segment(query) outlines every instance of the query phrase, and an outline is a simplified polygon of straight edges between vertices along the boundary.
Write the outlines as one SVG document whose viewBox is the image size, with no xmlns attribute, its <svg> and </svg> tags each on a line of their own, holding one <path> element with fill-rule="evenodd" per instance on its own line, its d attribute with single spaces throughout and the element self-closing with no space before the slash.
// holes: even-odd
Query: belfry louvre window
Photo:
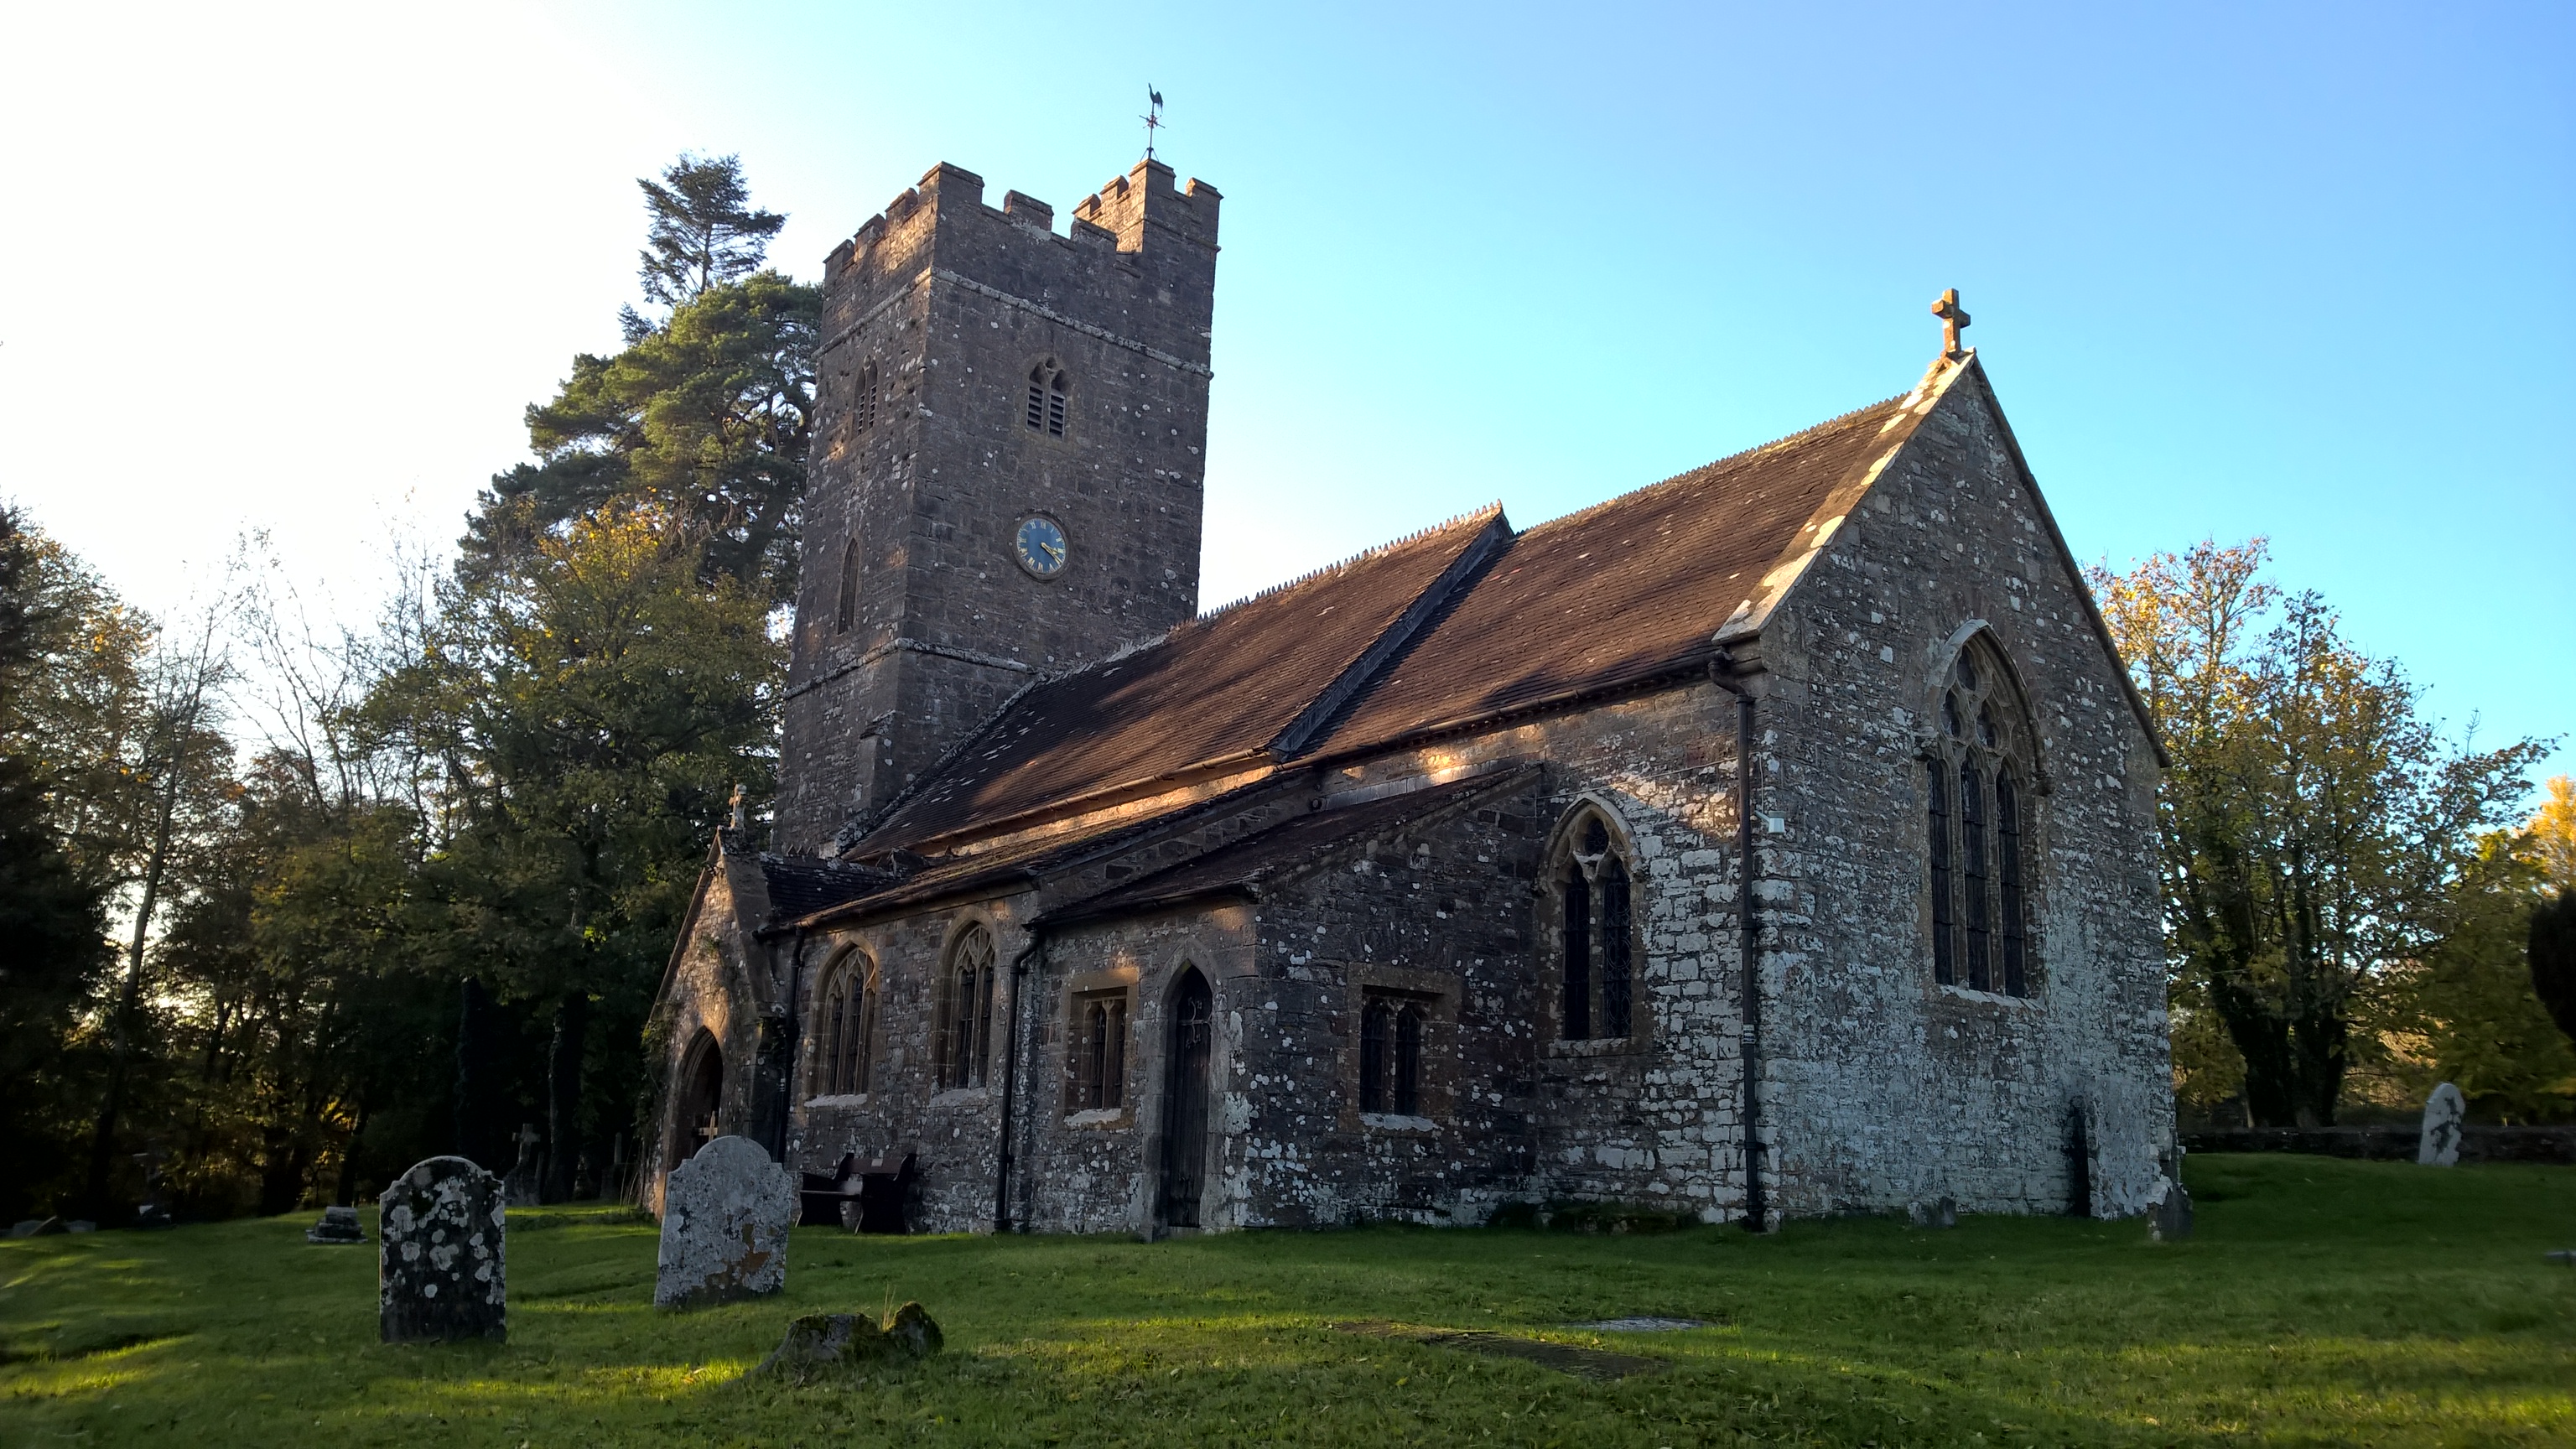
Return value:
<svg viewBox="0 0 2576 1449">
<path fill-rule="evenodd" d="M 882 385 L 878 364 L 872 360 L 863 365 L 859 374 L 855 405 L 856 413 L 855 424 L 857 432 L 864 433 L 872 430 L 878 421 Z"/>
<path fill-rule="evenodd" d="M 1087 993 L 1075 998 L 1070 1043 L 1072 1070 L 1068 1107 L 1070 1111 L 1115 1110 L 1123 1107 L 1128 1015 L 1127 993 L 1120 991 Z"/>
<path fill-rule="evenodd" d="M 1565 1040 L 1614 1040 L 1629 1037 L 1633 1029 L 1633 877 L 1597 808 L 1587 806 L 1562 834 L 1561 861 L 1553 873 L 1553 891 L 1557 895 L 1559 1035 Z"/>
<path fill-rule="evenodd" d="M 1926 813 L 1931 961 L 1935 982 L 2014 996 L 2026 996 L 2030 988 L 2029 902 L 2023 781 L 2030 775 L 2027 715 L 1993 644 L 1980 635 L 1964 646 L 1945 681 L 1938 706 L 1939 736 L 1926 755 Z"/>
<path fill-rule="evenodd" d="M 934 1026 L 934 1079 L 941 1090 L 985 1086 L 993 1005 L 995 948 L 989 929 L 976 923 L 960 932 L 950 947 L 939 979 Z"/>
<path fill-rule="evenodd" d="M 1069 374 L 1051 360 L 1037 365 L 1029 375 L 1024 421 L 1028 428 L 1061 437 L 1066 433 L 1069 401 Z"/>
<path fill-rule="evenodd" d="M 874 965 L 864 956 L 853 952 L 836 966 L 828 979 L 818 1020 L 823 1032 L 819 1038 L 814 1085 L 819 1095 L 863 1094 L 868 1090 L 877 1001 Z"/>
<path fill-rule="evenodd" d="M 1361 1018 L 1359 1103 L 1362 1113 L 1422 1116 L 1425 1034 L 1429 1005 L 1423 998 L 1401 994 L 1371 992 L 1365 1000 Z"/>
</svg>

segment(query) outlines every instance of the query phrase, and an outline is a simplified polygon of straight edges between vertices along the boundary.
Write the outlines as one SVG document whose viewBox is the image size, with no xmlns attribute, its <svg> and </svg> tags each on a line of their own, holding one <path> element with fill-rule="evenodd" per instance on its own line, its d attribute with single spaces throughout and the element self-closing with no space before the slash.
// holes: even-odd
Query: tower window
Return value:
<svg viewBox="0 0 2576 1449">
<path fill-rule="evenodd" d="M 860 370 L 856 400 L 856 430 L 862 433 L 871 431 L 878 419 L 881 382 L 878 364 L 871 359 Z"/>
<path fill-rule="evenodd" d="M 1963 648 L 1944 682 L 1937 710 L 1942 732 L 1927 758 L 1927 841 L 1932 967 L 1935 982 L 2022 997 L 2030 991 L 2029 894 L 2020 780 L 2027 777 L 2030 736 L 2026 711 L 1992 642 L 1980 635 Z"/>
<path fill-rule="evenodd" d="M 989 930 L 979 923 L 962 930 L 951 947 L 940 979 L 934 1026 L 934 1081 L 944 1090 L 983 1086 L 986 1080 L 994 984 L 995 947 Z"/>
<path fill-rule="evenodd" d="M 1559 902 L 1558 972 L 1559 1036 L 1566 1040 L 1615 1040 L 1629 1037 L 1633 1030 L 1634 929 L 1634 876 L 1598 807 L 1586 806 L 1560 831 L 1557 867 L 1551 872 Z"/>
<path fill-rule="evenodd" d="M 1053 361 L 1038 363 L 1029 376 L 1023 423 L 1030 429 L 1060 437 L 1066 434 L 1069 402 L 1069 374 Z"/>
</svg>

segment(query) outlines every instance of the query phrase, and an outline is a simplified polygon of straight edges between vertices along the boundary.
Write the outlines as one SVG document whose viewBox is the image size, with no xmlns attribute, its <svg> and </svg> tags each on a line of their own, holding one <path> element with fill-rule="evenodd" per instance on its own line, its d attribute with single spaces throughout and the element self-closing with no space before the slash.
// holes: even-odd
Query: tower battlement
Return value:
<svg viewBox="0 0 2576 1449">
<path fill-rule="evenodd" d="M 940 217 L 1002 223 L 1065 246 L 1105 246 L 1121 252 L 1138 253 L 1149 250 L 1148 232 L 1209 249 L 1216 247 L 1222 193 L 1196 177 L 1176 187 L 1173 169 L 1156 160 L 1145 160 L 1074 205 L 1067 232 L 1054 232 L 1054 207 L 1015 190 L 1007 191 L 1000 209 L 983 204 L 984 178 L 946 162 L 934 167 L 915 185 L 895 197 L 827 256 L 827 274 L 835 274 L 894 240 L 899 244 L 915 221 L 926 217 L 935 229 Z"/>
</svg>

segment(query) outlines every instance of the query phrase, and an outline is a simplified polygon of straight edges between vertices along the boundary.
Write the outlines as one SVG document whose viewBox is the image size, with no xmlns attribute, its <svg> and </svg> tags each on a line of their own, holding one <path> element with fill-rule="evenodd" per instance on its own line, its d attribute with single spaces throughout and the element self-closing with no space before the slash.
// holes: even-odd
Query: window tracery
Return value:
<svg viewBox="0 0 2576 1449">
<path fill-rule="evenodd" d="M 1422 998 L 1399 993 L 1372 991 L 1365 1000 L 1361 1020 L 1359 1105 L 1363 1114 L 1422 1115 L 1425 1036 L 1428 1006 Z"/>
<path fill-rule="evenodd" d="M 1961 648 L 1942 686 L 1937 712 L 1941 730 L 1925 756 L 1932 965 L 1935 982 L 2014 996 L 2027 996 L 2030 984 L 2023 781 L 2033 769 L 2025 713 L 1992 642 L 1978 635 Z"/>
<path fill-rule="evenodd" d="M 1553 874 L 1553 889 L 1558 898 L 1559 948 L 1559 1029 L 1563 1040 L 1622 1040 L 1632 1034 L 1634 941 L 1632 872 L 1599 808 L 1588 805 L 1561 835 L 1563 860 Z"/>
<path fill-rule="evenodd" d="M 1128 1010 L 1127 993 L 1123 990 L 1087 993 L 1075 999 L 1072 1042 L 1073 1069 L 1069 1111 L 1120 1110 L 1123 1106 Z"/>
<path fill-rule="evenodd" d="M 963 929 L 952 943 L 940 978 L 934 1032 L 934 1079 L 941 1090 L 985 1086 L 994 984 L 995 949 L 990 930 L 978 922 Z"/>
<path fill-rule="evenodd" d="M 854 951 L 837 964 L 828 978 L 818 1018 L 821 1029 L 813 1082 L 818 1095 L 862 1094 L 868 1092 L 877 1005 L 877 981 L 873 963 L 864 955 Z"/>
<path fill-rule="evenodd" d="M 1066 434 L 1069 404 L 1069 373 L 1050 358 L 1036 365 L 1029 375 L 1024 422 L 1029 429 L 1060 437 Z"/>
</svg>

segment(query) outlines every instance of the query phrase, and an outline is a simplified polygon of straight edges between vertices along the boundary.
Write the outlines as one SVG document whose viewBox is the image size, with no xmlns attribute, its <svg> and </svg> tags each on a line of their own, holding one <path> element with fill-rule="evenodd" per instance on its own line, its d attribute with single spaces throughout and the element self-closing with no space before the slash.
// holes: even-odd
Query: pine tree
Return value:
<svg viewBox="0 0 2576 1449">
<path fill-rule="evenodd" d="M 751 208 L 738 156 L 702 158 L 685 153 L 663 172 L 661 181 L 638 178 L 651 219 L 638 273 L 647 299 L 676 308 L 718 285 L 749 274 L 761 267 L 767 244 L 785 224 L 785 215 Z"/>
</svg>

